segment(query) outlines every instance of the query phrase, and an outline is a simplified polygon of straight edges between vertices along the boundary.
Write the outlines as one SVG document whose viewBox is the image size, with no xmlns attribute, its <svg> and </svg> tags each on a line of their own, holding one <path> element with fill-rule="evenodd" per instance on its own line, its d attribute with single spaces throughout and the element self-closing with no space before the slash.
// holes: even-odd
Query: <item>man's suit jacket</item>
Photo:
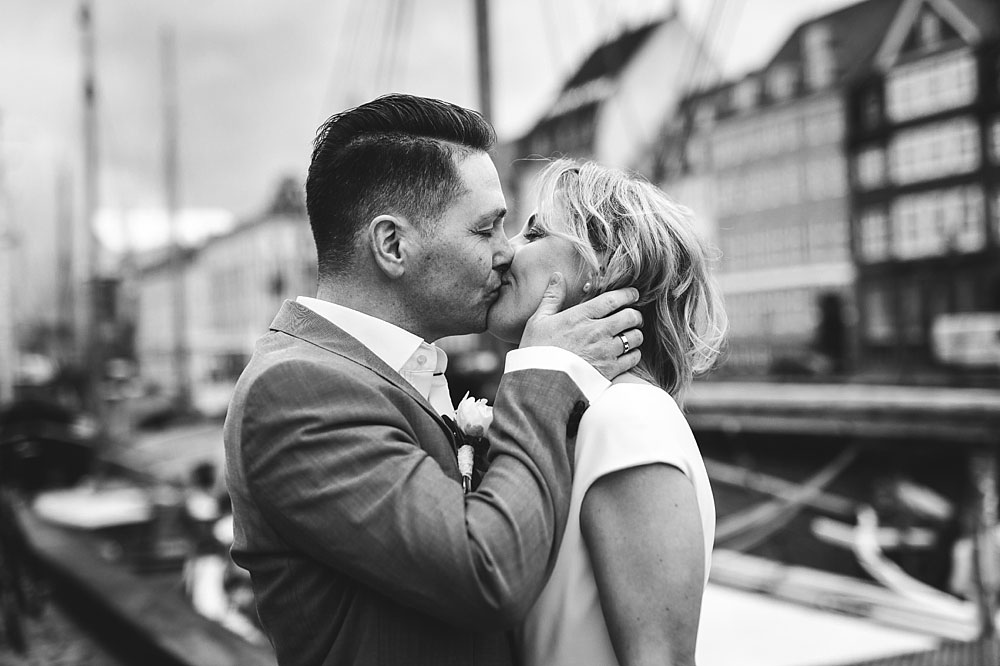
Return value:
<svg viewBox="0 0 1000 666">
<path fill-rule="evenodd" d="M 521 619 L 533 603 L 553 565 L 568 511 L 575 429 L 567 423 L 578 420 L 586 404 L 577 386 L 562 372 L 534 370 L 508 373 L 502 380 L 495 403 L 489 472 L 476 492 L 463 496 L 452 434 L 427 401 L 364 345 L 306 307 L 287 300 L 238 381 L 225 424 L 226 472 L 235 518 L 234 560 L 251 573 L 259 616 L 283 666 L 350 664 L 504 665 L 513 663 L 506 629 Z"/>
</svg>

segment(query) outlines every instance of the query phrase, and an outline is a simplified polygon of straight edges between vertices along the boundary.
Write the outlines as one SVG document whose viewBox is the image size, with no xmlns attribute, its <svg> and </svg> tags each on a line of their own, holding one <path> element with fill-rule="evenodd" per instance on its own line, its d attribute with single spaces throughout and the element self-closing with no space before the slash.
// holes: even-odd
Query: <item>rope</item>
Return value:
<svg viewBox="0 0 1000 666">
<path fill-rule="evenodd" d="M 716 546 L 742 551 L 751 549 L 785 526 L 800 513 L 803 508 L 812 501 L 855 460 L 859 452 L 859 445 L 852 445 L 787 496 L 757 504 L 747 509 L 728 516 L 716 526 Z"/>
</svg>

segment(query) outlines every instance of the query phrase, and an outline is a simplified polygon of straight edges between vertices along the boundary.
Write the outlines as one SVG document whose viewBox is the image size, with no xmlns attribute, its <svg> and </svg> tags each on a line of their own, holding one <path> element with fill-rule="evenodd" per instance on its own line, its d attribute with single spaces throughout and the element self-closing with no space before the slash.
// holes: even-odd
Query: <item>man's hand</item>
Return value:
<svg viewBox="0 0 1000 666">
<path fill-rule="evenodd" d="M 560 312 L 565 295 L 565 284 L 560 273 L 554 273 L 539 306 L 527 323 L 520 344 L 521 348 L 532 346 L 555 346 L 572 352 L 591 364 L 609 380 L 634 367 L 641 358 L 639 348 L 643 341 L 641 314 L 635 309 L 627 307 L 638 299 L 638 291 L 630 287 L 608 292 Z"/>
</svg>

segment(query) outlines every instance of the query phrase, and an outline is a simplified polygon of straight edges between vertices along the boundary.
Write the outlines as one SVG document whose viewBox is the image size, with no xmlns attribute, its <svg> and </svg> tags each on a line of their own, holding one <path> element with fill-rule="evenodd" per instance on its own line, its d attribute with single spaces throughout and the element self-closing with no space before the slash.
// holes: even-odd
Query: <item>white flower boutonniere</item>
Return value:
<svg viewBox="0 0 1000 666">
<path fill-rule="evenodd" d="M 459 469 L 462 476 L 464 490 L 467 494 L 472 489 L 473 475 L 476 457 L 484 461 L 488 442 L 485 436 L 493 419 L 493 409 L 487 403 L 486 399 L 475 399 L 467 392 L 460 402 L 456 409 L 456 419 L 458 432 L 459 446 L 457 455 Z"/>
<path fill-rule="evenodd" d="M 493 419 L 493 408 L 487 404 L 486 399 L 475 399 L 467 392 L 460 402 L 456 409 L 456 422 L 463 433 L 470 437 L 484 437 Z"/>
</svg>

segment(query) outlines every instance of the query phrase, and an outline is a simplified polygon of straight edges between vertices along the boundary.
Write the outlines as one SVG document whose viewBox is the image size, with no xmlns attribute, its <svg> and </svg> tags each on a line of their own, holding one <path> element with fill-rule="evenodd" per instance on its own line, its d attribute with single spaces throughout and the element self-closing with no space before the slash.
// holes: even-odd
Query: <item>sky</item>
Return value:
<svg viewBox="0 0 1000 666">
<path fill-rule="evenodd" d="M 438 97 L 477 108 L 473 0 L 92 0 L 95 31 L 99 133 L 101 232 L 109 243 L 152 244 L 166 238 L 159 210 L 164 206 L 161 36 L 167 31 L 175 35 L 179 109 L 180 206 L 191 211 L 191 224 L 214 230 L 262 211 L 282 176 L 303 177 L 316 127 L 331 114 L 391 90 Z M 77 20 L 79 0 L 4 0 L 0 5 L 0 224 L 13 233 L 21 268 L 52 265 L 57 219 L 79 208 L 81 149 L 81 48 Z M 564 79 L 598 43 L 623 27 L 643 23 L 676 7 L 673 0 L 491 0 L 490 5 L 494 110 L 492 119 L 502 141 L 523 134 L 554 97 Z M 676 0 L 678 12 L 696 34 L 703 35 L 725 74 L 732 77 L 763 65 L 799 22 L 849 4 L 852 0 Z M 27 303 L 35 302 L 29 291 L 52 291 L 42 278 L 18 290 Z M 714 17 L 715 31 L 706 32 L 705 24 Z"/>
</svg>

